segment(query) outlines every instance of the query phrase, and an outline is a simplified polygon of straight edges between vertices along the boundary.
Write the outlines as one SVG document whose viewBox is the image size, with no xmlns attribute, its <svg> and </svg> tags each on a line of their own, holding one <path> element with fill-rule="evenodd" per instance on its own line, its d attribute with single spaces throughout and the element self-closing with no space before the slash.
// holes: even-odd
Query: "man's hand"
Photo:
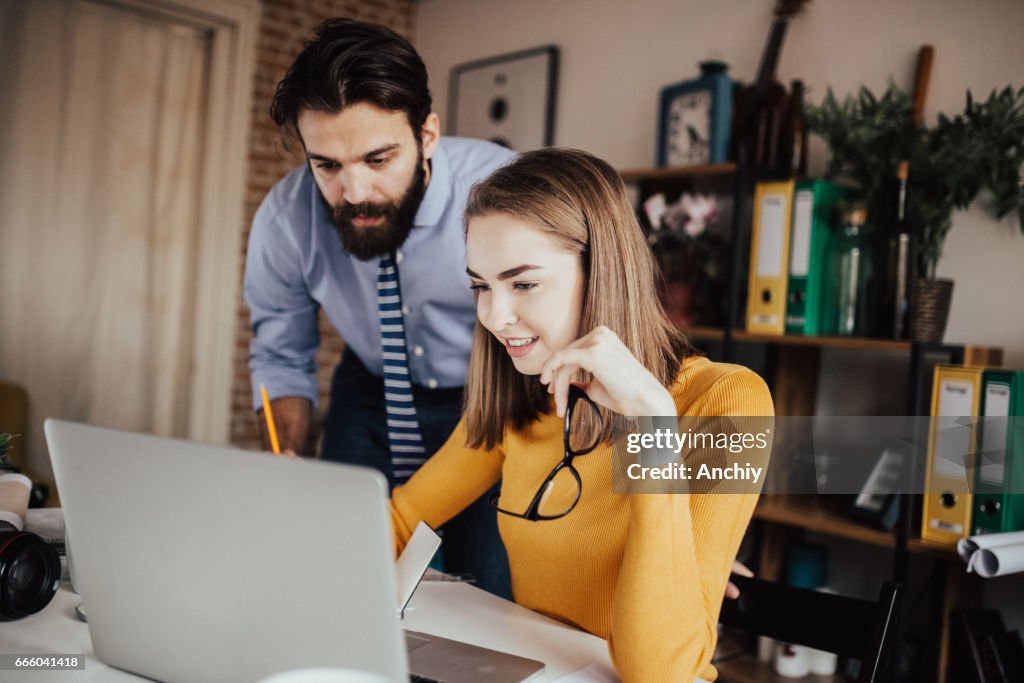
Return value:
<svg viewBox="0 0 1024 683">
<path fill-rule="evenodd" d="M 296 455 L 301 454 L 304 448 L 308 432 L 311 410 L 311 402 L 303 397 L 289 396 L 275 399 L 270 402 L 280 447 L 282 454 Z M 269 437 L 263 410 L 256 411 L 264 450 L 271 450 Z"/>
<path fill-rule="evenodd" d="M 753 577 L 754 575 L 752 571 L 740 562 L 734 560 L 732 568 L 732 573 L 747 577 Z M 727 585 L 725 596 L 728 599 L 737 599 L 740 595 L 740 590 L 735 584 L 730 581 Z"/>
</svg>

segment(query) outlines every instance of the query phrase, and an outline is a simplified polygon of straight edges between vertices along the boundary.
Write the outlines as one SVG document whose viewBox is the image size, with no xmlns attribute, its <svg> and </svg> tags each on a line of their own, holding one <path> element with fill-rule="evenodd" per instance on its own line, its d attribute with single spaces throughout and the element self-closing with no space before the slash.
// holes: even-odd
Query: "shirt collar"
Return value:
<svg viewBox="0 0 1024 683">
<path fill-rule="evenodd" d="M 439 141 L 431 161 L 431 169 L 429 182 L 423 198 L 414 220 L 414 226 L 429 226 L 437 224 L 441 219 L 449 202 L 452 190 L 450 162 L 443 144 Z"/>
</svg>

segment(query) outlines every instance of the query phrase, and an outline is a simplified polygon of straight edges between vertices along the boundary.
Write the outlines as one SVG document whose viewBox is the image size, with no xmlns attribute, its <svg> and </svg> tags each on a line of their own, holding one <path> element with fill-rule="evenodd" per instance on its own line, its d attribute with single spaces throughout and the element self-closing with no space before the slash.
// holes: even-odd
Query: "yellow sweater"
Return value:
<svg viewBox="0 0 1024 683">
<path fill-rule="evenodd" d="M 680 494 L 624 495 L 612 493 L 611 448 L 605 446 L 573 461 L 583 480 L 582 497 L 575 509 L 563 519 L 533 522 L 499 514 L 499 530 L 509 558 L 514 599 L 519 604 L 607 639 L 614 665 L 623 681 L 685 683 L 699 676 L 714 681 L 718 673 L 710 663 L 716 644 L 718 615 L 732 564 L 758 498 L 753 494 Z M 491 450 L 465 448 L 466 434 L 462 421 L 444 446 L 405 485 L 394 490 L 391 505 L 396 550 L 403 548 L 420 519 L 437 528 L 502 479 L 502 507 L 523 511 L 550 469 L 563 458 L 562 421 L 553 411 L 520 432 L 508 432 L 501 446 Z M 679 416 L 771 416 L 774 408 L 767 386 L 756 374 L 745 368 L 692 356 L 684 361 L 680 376 L 671 390 Z"/>
</svg>

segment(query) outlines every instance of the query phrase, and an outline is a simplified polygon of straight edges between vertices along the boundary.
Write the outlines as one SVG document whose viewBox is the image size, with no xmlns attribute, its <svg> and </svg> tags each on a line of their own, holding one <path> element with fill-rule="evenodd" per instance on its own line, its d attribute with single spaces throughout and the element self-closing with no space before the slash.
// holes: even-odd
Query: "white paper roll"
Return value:
<svg viewBox="0 0 1024 683">
<path fill-rule="evenodd" d="M 1024 531 L 1016 531 L 1018 532 L 983 534 L 960 539 L 957 546 L 959 554 L 965 562 L 969 562 L 972 555 L 978 550 L 999 547 L 999 546 L 1020 544 L 1024 543 Z"/>
<path fill-rule="evenodd" d="M 1024 542 L 1010 545 L 1002 545 L 978 550 L 972 558 L 975 571 L 984 578 L 990 578 L 1024 571 Z"/>
<path fill-rule="evenodd" d="M 776 642 L 772 639 L 765 636 L 758 636 L 757 658 L 759 661 L 767 663 L 771 662 L 774 656 L 776 647 Z"/>
<path fill-rule="evenodd" d="M 808 648 L 808 665 L 809 673 L 825 676 L 830 676 L 835 674 L 837 669 L 838 658 L 837 654 L 812 648 Z"/>
<path fill-rule="evenodd" d="M 985 579 L 1024 571 L 1024 531 L 1006 533 L 984 534 L 962 539 L 958 542 L 958 552 L 967 564 L 967 572 L 976 572 Z"/>
<path fill-rule="evenodd" d="M 776 653 L 775 666 L 776 673 L 783 677 L 798 678 L 804 677 L 809 673 L 808 648 L 803 646 L 784 643 L 779 643 Z"/>
</svg>

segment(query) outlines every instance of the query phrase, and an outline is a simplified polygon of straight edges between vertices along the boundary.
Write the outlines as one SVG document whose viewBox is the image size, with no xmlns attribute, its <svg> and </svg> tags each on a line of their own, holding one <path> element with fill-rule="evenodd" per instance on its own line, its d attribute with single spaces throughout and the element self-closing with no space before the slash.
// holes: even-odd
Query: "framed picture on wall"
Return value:
<svg viewBox="0 0 1024 683">
<path fill-rule="evenodd" d="M 452 68 L 449 91 L 447 134 L 488 140 L 521 152 L 553 144 L 559 60 L 559 47 L 550 45 L 460 64 Z"/>
</svg>

